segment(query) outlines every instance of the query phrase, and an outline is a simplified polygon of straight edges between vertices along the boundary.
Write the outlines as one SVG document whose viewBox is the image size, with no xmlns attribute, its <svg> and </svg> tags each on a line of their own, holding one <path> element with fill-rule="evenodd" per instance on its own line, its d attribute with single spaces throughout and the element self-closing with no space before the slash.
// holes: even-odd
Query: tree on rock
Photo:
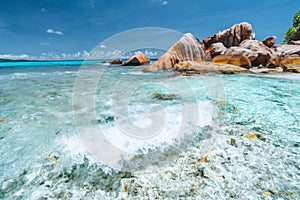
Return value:
<svg viewBox="0 0 300 200">
<path fill-rule="evenodd" d="M 292 27 L 286 32 L 285 39 L 284 43 L 289 43 L 294 40 L 300 40 L 300 9 L 295 15 L 293 21 L 293 27 Z"/>
</svg>

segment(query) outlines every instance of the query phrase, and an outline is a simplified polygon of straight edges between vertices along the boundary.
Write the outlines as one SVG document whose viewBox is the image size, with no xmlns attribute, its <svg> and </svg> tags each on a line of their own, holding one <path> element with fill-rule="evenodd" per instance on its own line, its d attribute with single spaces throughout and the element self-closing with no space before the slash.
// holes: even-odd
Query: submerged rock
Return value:
<svg viewBox="0 0 300 200">
<path fill-rule="evenodd" d="M 257 140 L 258 139 L 265 142 L 267 138 L 262 134 L 250 133 L 248 134 L 243 134 L 243 138 L 244 137 L 250 140 Z"/>
<path fill-rule="evenodd" d="M 155 98 L 162 100 L 172 100 L 177 98 L 177 95 L 175 94 L 163 94 L 156 92 L 151 93 L 153 94 Z"/>
<path fill-rule="evenodd" d="M 146 55 L 141 52 L 139 52 L 133 56 L 124 63 L 121 65 L 126 66 L 135 66 L 147 64 L 150 64 L 150 60 Z"/>
<path fill-rule="evenodd" d="M 243 138 L 244 137 L 250 140 L 257 140 L 258 139 L 257 135 L 253 133 L 248 133 L 250 134 L 243 134 Z"/>
<path fill-rule="evenodd" d="M 233 65 L 229 64 L 218 64 L 210 62 L 206 62 L 188 61 L 184 61 L 186 62 L 181 62 L 175 65 L 174 69 L 181 72 L 186 72 L 194 74 L 204 74 L 208 73 L 225 74 L 230 74 L 245 73 L 249 73 L 249 71 L 248 69 Z"/>
<path fill-rule="evenodd" d="M 270 36 L 266 38 L 265 38 L 262 43 L 268 47 L 270 48 L 273 47 L 277 39 L 277 37 L 275 36 Z"/>
<path fill-rule="evenodd" d="M 218 55 L 220 56 L 216 56 L 213 60 L 214 63 L 221 64 L 230 64 L 242 67 L 249 68 L 251 67 L 251 63 L 249 59 L 245 56 L 241 55 L 236 55 L 230 56 Z"/>
<path fill-rule="evenodd" d="M 5 118 L 1 118 L 0 121 L 2 123 L 6 123 L 8 120 Z"/>
<path fill-rule="evenodd" d="M 200 40 L 190 33 L 187 33 L 182 36 L 178 42 L 177 42 L 163 55 L 152 65 L 143 70 L 144 72 L 171 69 L 178 63 L 184 61 L 198 61 L 210 59 L 208 55 L 205 52 L 203 43 Z"/>
<path fill-rule="evenodd" d="M 207 50 L 213 43 L 217 43 L 220 42 L 224 44 L 224 46 L 228 48 L 232 46 L 237 46 L 243 41 L 247 39 L 251 39 L 252 41 L 255 37 L 255 34 L 252 29 L 252 25 L 246 22 L 241 22 L 243 23 L 233 25 L 231 28 L 224 30 L 204 39 L 203 42 Z"/>
</svg>

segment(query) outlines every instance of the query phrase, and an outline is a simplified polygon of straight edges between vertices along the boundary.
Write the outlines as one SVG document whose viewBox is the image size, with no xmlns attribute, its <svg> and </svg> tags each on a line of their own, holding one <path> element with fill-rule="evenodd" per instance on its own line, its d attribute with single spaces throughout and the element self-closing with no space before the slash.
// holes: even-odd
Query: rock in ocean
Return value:
<svg viewBox="0 0 300 200">
<path fill-rule="evenodd" d="M 139 52 L 133 56 L 126 61 L 126 62 L 121 65 L 125 66 L 135 66 L 147 64 L 150 64 L 150 60 L 146 55 L 141 52 Z"/>
<path fill-rule="evenodd" d="M 112 61 L 111 60 L 110 64 L 115 65 L 121 65 L 122 63 L 122 59 L 117 59 Z"/>
<path fill-rule="evenodd" d="M 210 58 L 205 51 L 203 43 L 200 40 L 190 33 L 187 33 L 182 36 L 178 42 L 177 42 L 163 55 L 152 65 L 143 70 L 144 72 L 151 71 L 156 71 L 161 70 L 172 69 L 175 65 L 176 64 L 183 61 L 196 61 L 209 60 Z"/>
</svg>

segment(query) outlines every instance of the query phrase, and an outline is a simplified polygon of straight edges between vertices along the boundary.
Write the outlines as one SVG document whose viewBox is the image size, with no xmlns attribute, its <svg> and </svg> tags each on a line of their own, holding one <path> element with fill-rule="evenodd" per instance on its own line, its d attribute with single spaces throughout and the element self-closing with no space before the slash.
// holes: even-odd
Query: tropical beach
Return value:
<svg viewBox="0 0 300 200">
<path fill-rule="evenodd" d="M 0 199 L 300 199 L 300 103 L 300 12 L 295 2 L 265 1 L 259 10 L 254 4 L 247 9 L 263 14 L 268 7 L 270 13 L 280 10 L 285 21 L 277 20 L 277 28 L 272 29 L 264 23 L 265 17 L 244 14 L 244 2 L 237 4 L 236 14 L 227 14 L 233 11 L 221 3 L 204 15 L 211 16 L 210 20 L 193 8 L 209 2 L 192 1 L 184 7 L 181 2 L 152 0 L 138 5 L 134 27 L 126 23 L 126 29 L 119 30 L 125 24 L 121 16 L 131 18 L 127 11 L 119 11 L 120 15 L 116 14 L 115 3 L 96 1 L 60 2 L 65 5 L 59 8 L 56 2 L 43 1 L 38 5 L 31 2 L 14 7 L 7 1 L 5 9 L 0 9 L 0 16 L 8 16 L 11 8 L 16 9 L 17 17 L 26 16 L 41 26 L 47 24 L 43 30 L 44 37 L 37 33 L 39 28 L 12 16 L 9 20 L 0 20 L 0 36 L 11 36 L 6 40 L 1 38 L 0 68 Z M 179 8 L 191 10 L 187 17 L 192 21 L 178 20 L 176 25 L 160 21 L 163 12 L 166 19 L 172 14 L 174 18 Z M 84 21 L 87 31 L 74 33 L 68 30 Z M 22 30 L 29 42 L 12 43 L 13 39 L 17 40 Z M 92 30 L 99 30 L 100 35 L 94 33 L 83 42 L 78 39 Z M 191 28 L 197 15 L 197 23 L 202 24 L 201 30 Z M 142 14 L 151 12 L 154 19 L 147 21 Z M 125 8 L 129 8 L 137 2 L 118 3 Z M 277 15 L 263 15 L 271 18 L 269 23 L 276 27 L 271 21 L 277 19 Z M 36 47 L 33 43 L 37 38 L 43 38 Z M 218 15 L 227 20 L 214 24 L 215 20 L 220 20 Z M 287 24 L 283 32 L 279 29 L 281 24 Z M 86 22 L 97 24 L 89 27 Z M 80 7 L 82 16 L 77 16 Z M 108 23 L 115 22 L 112 28 Z"/>
</svg>

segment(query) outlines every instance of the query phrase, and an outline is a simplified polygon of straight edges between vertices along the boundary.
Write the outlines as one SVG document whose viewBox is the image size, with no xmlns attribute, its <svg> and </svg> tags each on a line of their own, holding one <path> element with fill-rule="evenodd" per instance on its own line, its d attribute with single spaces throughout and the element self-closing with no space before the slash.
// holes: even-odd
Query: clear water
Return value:
<svg viewBox="0 0 300 200">
<path fill-rule="evenodd" d="M 106 69 L 98 84 L 95 97 L 95 110 L 96 118 L 90 122 L 102 129 L 109 140 L 122 148 L 133 152 L 142 148 L 143 154 L 134 157 L 118 170 L 112 169 L 96 161 L 86 150 L 79 139 L 73 111 L 72 99 L 75 81 L 80 63 L 62 63 L 45 62 L 41 63 L 27 63 L 22 65 L 14 63 L 0 67 L 0 199 L 156 199 L 291 199 L 300 199 L 300 74 L 289 74 L 272 76 L 242 75 L 225 75 L 208 77 L 221 79 L 226 96 L 226 101 L 218 99 L 206 82 L 207 77 L 194 76 L 188 77 L 178 76 L 172 72 L 141 74 L 142 68 L 112 66 Z M 138 142 L 127 141 L 119 131 L 111 109 L 113 107 L 111 90 L 116 94 L 121 94 L 132 88 L 128 86 L 140 88 L 133 93 L 128 103 L 130 119 L 135 125 L 145 127 L 151 123 L 148 104 L 160 104 L 167 113 L 164 129 L 158 141 Z M 195 128 L 185 129 L 190 135 L 169 146 L 164 145 L 158 142 L 168 143 L 173 134 L 177 133 L 182 122 L 182 104 L 189 105 L 196 103 L 199 110 L 198 121 Z M 173 93 L 172 88 L 165 86 L 174 86 L 180 93 L 177 99 L 165 101 L 153 98 L 152 92 Z M 264 136 L 253 140 L 243 136 L 250 133 Z M 106 66 L 93 62 L 88 64 L 100 70 Z M 154 84 L 140 86 L 141 82 L 163 83 L 164 87 Z M 183 82 L 192 87 L 192 92 L 185 86 Z M 117 103 L 123 103 L 119 98 Z M 206 156 L 209 159 L 200 159 Z M 209 136 L 203 139 L 203 135 Z"/>
</svg>

